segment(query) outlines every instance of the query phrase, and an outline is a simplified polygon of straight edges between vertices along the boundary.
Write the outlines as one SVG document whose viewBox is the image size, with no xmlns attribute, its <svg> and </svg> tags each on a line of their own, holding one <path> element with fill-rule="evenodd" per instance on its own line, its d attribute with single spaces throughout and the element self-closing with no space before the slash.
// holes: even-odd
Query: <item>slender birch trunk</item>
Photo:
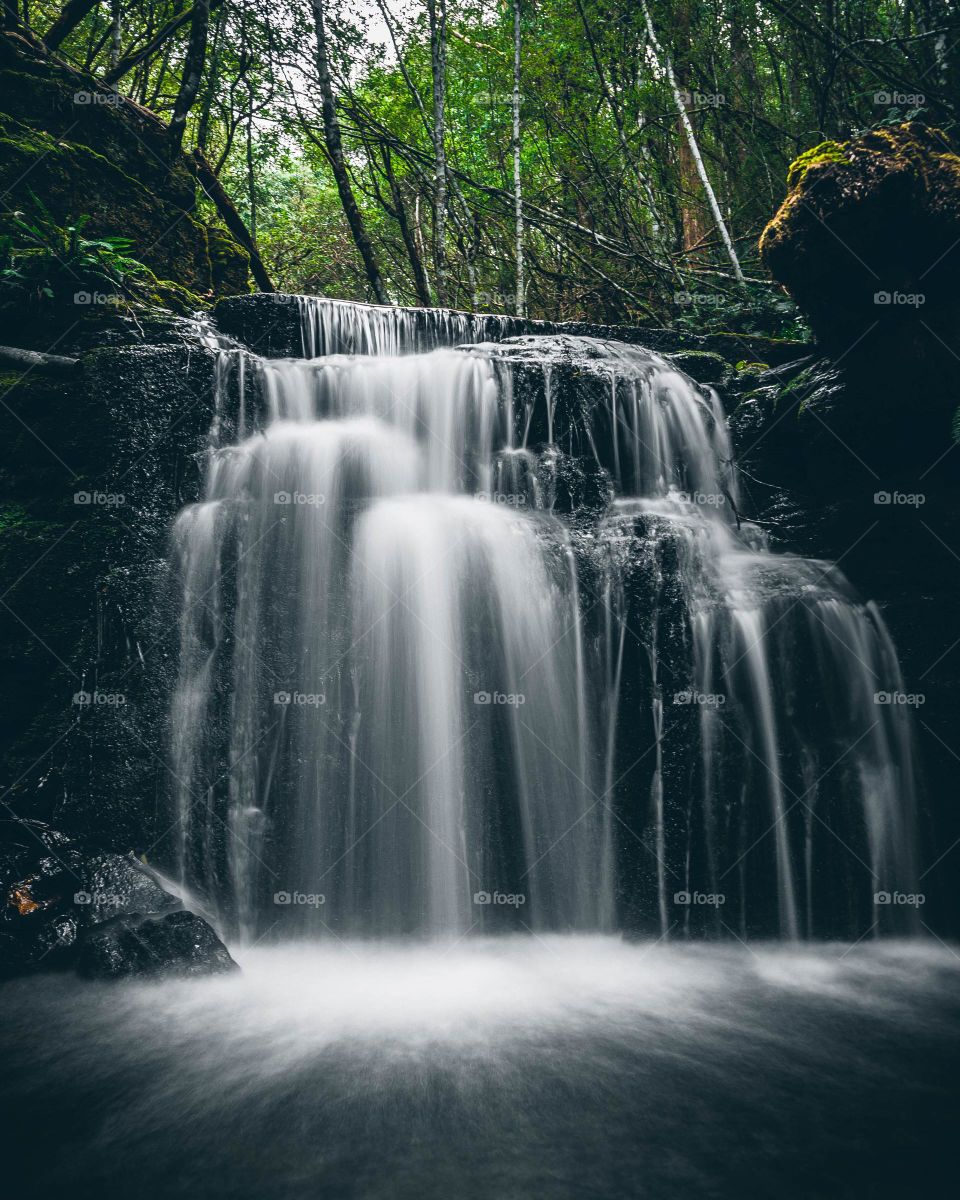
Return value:
<svg viewBox="0 0 960 1200">
<path fill-rule="evenodd" d="M 427 0 L 430 26 L 433 88 L 433 136 L 435 168 L 434 201 L 434 266 L 438 304 L 443 304 L 446 294 L 446 237 L 447 171 L 445 145 L 446 55 L 447 33 L 447 19 L 446 0 Z"/>
<path fill-rule="evenodd" d="M 525 316 L 526 309 L 525 298 L 524 257 L 523 243 L 524 227 L 521 172 L 520 80 L 521 66 L 521 0 L 513 0 L 514 35 L 513 92 L 512 102 L 513 122 L 512 134 L 515 214 L 516 226 L 516 314 L 521 317 Z"/>
<path fill-rule="evenodd" d="M 716 195 L 709 179 L 696 139 L 683 96 L 677 82 L 670 57 L 660 46 L 654 28 L 647 0 L 640 0 L 652 48 L 664 69 L 671 88 L 688 147 L 707 198 L 716 225 L 732 265 L 736 279 L 744 283 L 744 277 L 734 246 L 720 210 Z"/>
</svg>

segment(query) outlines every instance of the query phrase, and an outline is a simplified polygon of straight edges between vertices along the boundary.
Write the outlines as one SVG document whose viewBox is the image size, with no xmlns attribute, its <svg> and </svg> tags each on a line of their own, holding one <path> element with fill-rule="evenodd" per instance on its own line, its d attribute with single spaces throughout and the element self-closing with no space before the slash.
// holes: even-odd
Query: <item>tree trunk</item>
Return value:
<svg viewBox="0 0 960 1200">
<path fill-rule="evenodd" d="M 432 135 L 434 147 L 435 179 L 434 202 L 434 264 L 438 305 L 443 304 L 446 297 L 446 232 L 447 176 L 445 145 L 446 54 L 447 24 L 446 0 L 427 0 L 430 27 L 433 92 L 433 116 Z"/>
<path fill-rule="evenodd" d="M 336 183 L 342 206 L 356 246 L 363 262 L 367 277 L 378 302 L 386 305 L 391 303 L 380 273 L 380 269 L 361 214 L 353 194 L 344 157 L 339 122 L 337 118 L 330 72 L 324 13 L 324 0 L 312 0 L 317 42 L 317 69 L 322 101 L 324 135 L 327 154 Z"/>
<path fill-rule="evenodd" d="M 5 363 L 19 370 L 35 372 L 42 375 L 59 376 L 69 376 L 81 369 L 79 359 L 38 352 L 14 347 L 0 346 L 0 363 Z"/>
<path fill-rule="evenodd" d="M 654 194 L 649 179 L 640 169 L 630 149 L 627 141 L 619 108 L 608 84 L 594 36 L 581 0 L 575 0 L 577 10 L 586 35 L 588 45 L 602 94 L 613 119 L 624 159 L 639 186 L 648 210 L 651 236 L 655 247 L 662 249 L 662 227 Z"/>
<path fill-rule="evenodd" d="M 19 9 L 17 0 L 3 0 L 2 15 L 2 27 L 4 32 L 19 32 L 21 28 Z"/>
<path fill-rule="evenodd" d="M 383 147 L 384 166 L 398 223 L 410 265 L 419 306 L 430 307 L 432 303 L 428 280 L 417 248 L 416 239 L 409 222 L 401 188 L 393 169 L 389 148 Z"/>
<path fill-rule="evenodd" d="M 696 137 L 688 113 L 690 98 L 687 92 L 686 100 L 676 79 L 671 59 L 660 47 L 646 0 L 640 0 L 653 52 L 665 70 L 678 111 L 682 131 L 681 142 L 681 176 L 683 172 L 683 148 L 685 144 L 707 197 L 715 223 L 720 234 L 733 268 L 736 279 L 740 282 L 744 282 L 742 270 L 697 144 Z"/>
<path fill-rule="evenodd" d="M 122 32 L 122 12 L 120 0 L 111 0 L 111 16 L 109 60 L 111 68 L 116 67 L 120 59 Z"/>
<path fill-rule="evenodd" d="M 56 50 L 63 42 L 93 9 L 99 4 L 101 0 L 69 0 L 43 38 L 44 42 L 49 49 Z M 8 3 L 16 7 L 16 0 L 7 0 Z"/>
<path fill-rule="evenodd" d="M 197 149 L 205 154 L 207 148 L 213 102 L 219 81 L 223 42 L 226 25 L 227 9 L 221 6 L 216 23 L 208 73 L 207 83 L 197 125 Z"/>
<path fill-rule="evenodd" d="M 109 85 L 113 84 L 140 64 L 154 55 L 156 51 L 168 41 L 183 25 L 192 20 L 194 10 L 192 8 L 179 13 L 169 21 L 140 50 L 126 56 L 113 68 L 104 75 L 104 82 Z M 212 11 L 221 4 L 223 0 L 209 0 L 208 11 Z"/>
<path fill-rule="evenodd" d="M 181 75 L 181 81 L 170 122 L 170 154 L 177 154 L 181 149 L 187 117 L 199 93 L 205 62 L 210 10 L 210 0 L 196 0 L 192 10 L 190 36 Z"/>
<path fill-rule="evenodd" d="M 516 253 L 516 316 L 523 317 L 526 311 L 525 292 L 523 235 L 524 227 L 521 173 L 520 77 L 521 69 L 521 0 L 513 0 L 514 40 L 512 117 L 513 121 L 512 133 Z"/>
<path fill-rule="evenodd" d="M 251 271 L 258 288 L 265 292 L 274 292 L 275 288 L 247 228 L 232 201 L 223 188 L 209 163 L 199 150 L 194 150 L 191 160 L 195 166 L 198 182 L 215 206 L 221 218 L 228 229 L 247 252 L 250 258 Z"/>
</svg>

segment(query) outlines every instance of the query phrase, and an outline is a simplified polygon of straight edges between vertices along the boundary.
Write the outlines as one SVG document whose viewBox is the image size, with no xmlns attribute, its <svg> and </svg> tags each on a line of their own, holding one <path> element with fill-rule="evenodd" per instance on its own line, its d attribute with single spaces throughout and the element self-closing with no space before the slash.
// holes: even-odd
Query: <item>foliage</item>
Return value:
<svg viewBox="0 0 960 1200">
<path fill-rule="evenodd" d="M 122 237 L 86 238 L 83 232 L 91 219 L 84 214 L 68 227 L 59 227 L 40 200 L 34 196 L 34 213 L 15 212 L 0 214 L 0 306 L 11 306 L 25 301 L 30 305 L 64 301 L 78 296 L 101 295 L 119 299 L 135 290 L 147 272 L 141 263 L 129 256 L 130 240 Z"/>
<path fill-rule="evenodd" d="M 917 6 L 901 0 L 799 0 L 647 0 L 662 52 L 651 47 L 642 5 L 604 0 L 521 0 L 521 170 L 529 315 L 551 318 L 678 320 L 681 324 L 795 335 L 804 331 L 780 293 L 764 282 L 755 240 L 784 195 L 788 169 L 801 170 L 831 145 L 909 114 L 953 131 L 960 84 L 960 18 L 951 0 Z M 325 2 L 331 70 L 350 181 L 392 299 L 405 304 L 416 301 L 414 260 L 422 261 L 433 301 L 469 308 L 510 308 L 516 277 L 512 146 L 513 18 L 510 0 L 447 0 L 446 86 L 443 143 L 449 168 L 445 202 L 446 262 L 439 271 L 434 244 L 436 190 L 430 26 L 423 0 L 366 0 L 360 7 Z M 203 75 L 188 120 L 184 146 L 199 145 L 238 206 L 278 286 L 369 300 L 371 292 L 342 209 L 324 147 L 311 7 L 282 0 L 224 0 L 211 11 Z M 128 0 L 114 28 L 115 6 L 95 5 L 59 49 L 75 63 L 103 77 L 115 58 L 134 54 L 184 6 L 180 0 Z M 119 88 L 168 119 L 181 89 L 190 30 L 189 21 L 120 79 Z M 737 286 L 682 128 L 666 69 L 669 55 L 702 159 L 750 284 Z M 35 31 L 50 27 L 62 0 L 32 0 L 29 17 Z M 677 310 L 677 292 L 716 295 L 719 303 Z"/>
</svg>

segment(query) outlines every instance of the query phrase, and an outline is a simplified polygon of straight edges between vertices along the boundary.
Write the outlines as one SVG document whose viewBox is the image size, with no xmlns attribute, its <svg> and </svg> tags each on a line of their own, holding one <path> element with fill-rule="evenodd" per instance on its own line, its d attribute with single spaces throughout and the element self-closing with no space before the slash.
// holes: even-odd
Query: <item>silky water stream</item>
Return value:
<svg viewBox="0 0 960 1200">
<path fill-rule="evenodd" d="M 83 987 L 61 980 L 6 985 L 4 1114 L 21 1195 L 495 1198 L 928 1195 L 952 1152 L 950 1088 L 957 1075 L 956 956 L 918 935 L 915 776 L 911 732 L 895 650 L 876 607 L 859 599 L 833 565 L 772 552 L 743 509 L 720 401 L 649 351 L 588 338 L 505 336 L 503 322 L 303 300 L 304 359 L 270 361 L 224 348 L 218 377 L 225 393 L 243 375 L 240 408 L 213 427 L 203 497 L 180 514 L 171 536 L 171 573 L 180 600 L 179 652 L 170 709 L 171 823 L 167 868 L 218 922 L 243 972 L 213 980 Z"/>
</svg>

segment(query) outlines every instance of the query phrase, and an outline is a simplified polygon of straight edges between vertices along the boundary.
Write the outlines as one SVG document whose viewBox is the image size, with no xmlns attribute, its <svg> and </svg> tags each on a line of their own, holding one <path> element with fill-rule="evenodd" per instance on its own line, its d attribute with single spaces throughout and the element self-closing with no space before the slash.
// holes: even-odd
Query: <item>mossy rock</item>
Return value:
<svg viewBox="0 0 960 1200">
<path fill-rule="evenodd" d="M 211 269 L 213 290 L 219 297 L 249 293 L 250 289 L 249 277 L 250 267 L 248 255 L 229 233 L 215 226 L 209 226 L 207 230 L 208 252 Z"/>
<path fill-rule="evenodd" d="M 132 240 L 131 255 L 145 264 L 159 280 L 169 281 L 168 295 L 180 288 L 196 295 L 231 295 L 249 291 L 249 257 L 228 232 L 198 219 L 196 179 L 184 154 L 170 155 L 165 126 L 151 113 L 109 91 L 91 77 L 50 60 L 37 58 L 18 48 L 9 37 L 0 37 L 0 186 L 6 209 L 31 213 L 39 196 L 54 222 L 65 227 L 87 215 L 86 233 L 91 237 L 123 236 Z M 173 306 L 183 312 L 183 297 L 174 297 Z"/>
<path fill-rule="evenodd" d="M 682 371 L 700 384 L 709 385 L 720 384 L 729 366 L 720 354 L 712 351 L 690 350 L 683 350 L 670 356 L 672 362 Z"/>
<path fill-rule="evenodd" d="M 841 163 L 846 161 L 843 151 L 843 144 L 832 141 L 826 141 L 804 152 L 789 165 L 787 177 L 787 187 L 791 190 L 803 182 L 809 170 L 827 163 L 834 162 Z"/>
<path fill-rule="evenodd" d="M 953 321 L 959 308 L 956 281 L 960 266 L 960 160 L 943 132 L 914 122 L 867 133 L 848 142 L 825 142 L 804 153 L 791 165 L 788 176 L 789 193 L 760 239 L 760 253 L 772 276 L 788 290 L 828 349 L 845 350 L 868 328 L 924 322 L 931 325 Z"/>
</svg>

